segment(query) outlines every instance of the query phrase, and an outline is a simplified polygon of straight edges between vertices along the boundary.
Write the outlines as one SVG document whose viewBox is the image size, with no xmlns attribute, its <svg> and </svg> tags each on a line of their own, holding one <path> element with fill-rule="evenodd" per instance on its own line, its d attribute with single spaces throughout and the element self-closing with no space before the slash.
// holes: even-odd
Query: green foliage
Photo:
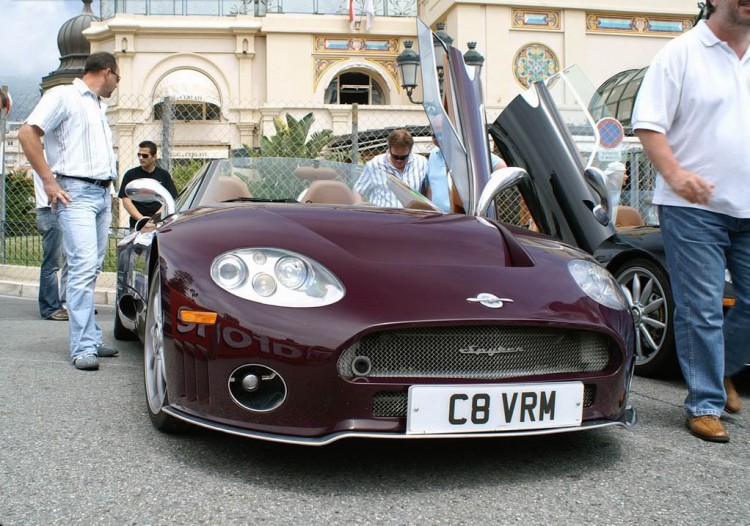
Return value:
<svg viewBox="0 0 750 526">
<path fill-rule="evenodd" d="M 205 164 L 201 161 L 190 159 L 188 164 L 175 164 L 172 169 L 172 178 L 179 193 L 182 189 L 198 170 Z"/>
<path fill-rule="evenodd" d="M 261 157 L 304 158 L 314 159 L 318 157 L 333 135 L 333 131 L 327 129 L 310 133 L 310 130 L 315 119 L 314 115 L 311 111 L 299 120 L 286 113 L 286 122 L 277 117 L 274 121 L 276 133 L 273 137 L 261 136 L 261 150 L 259 154 L 252 149 L 245 146 L 251 157 Z"/>
<path fill-rule="evenodd" d="M 35 211 L 36 203 L 33 178 L 28 171 L 11 171 L 6 176 L 6 232 L 8 236 L 19 235 L 24 235 L 35 232 L 36 227 L 36 215 Z"/>
</svg>

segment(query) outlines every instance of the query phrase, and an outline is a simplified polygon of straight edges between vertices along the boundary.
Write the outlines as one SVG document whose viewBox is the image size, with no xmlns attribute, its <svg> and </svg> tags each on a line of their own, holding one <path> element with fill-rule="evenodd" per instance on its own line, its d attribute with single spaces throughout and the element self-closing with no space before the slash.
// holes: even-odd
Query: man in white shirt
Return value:
<svg viewBox="0 0 750 526">
<path fill-rule="evenodd" d="M 738 412 L 742 403 L 729 377 L 740 371 L 750 358 L 750 202 L 750 150 L 747 146 L 750 128 L 750 3 L 746 0 L 708 0 L 708 20 L 699 22 L 694 29 L 667 44 L 653 61 L 640 90 L 633 116 L 633 126 L 647 154 L 659 171 L 653 203 L 658 206 L 675 306 L 675 340 L 678 357 L 688 388 L 685 406 L 689 431 L 700 439 L 725 443 L 730 439 L 720 419 L 721 411 Z M 722 307 L 725 266 L 731 271 L 737 304 L 723 318 Z"/>
<path fill-rule="evenodd" d="M 388 187 L 386 173 L 396 176 L 417 192 L 427 174 L 428 163 L 426 158 L 420 155 L 411 153 L 414 142 L 410 133 L 402 128 L 390 133 L 387 139 L 388 151 L 375 157 L 367 163 L 354 188 L 364 199 L 378 206 L 400 208 L 401 204 Z"/>
<path fill-rule="evenodd" d="M 41 317 L 46 320 L 61 321 L 67 321 L 69 317 L 65 308 L 67 281 L 67 262 L 63 250 L 63 233 L 58 221 L 56 212 L 51 209 L 47 195 L 44 191 L 43 182 L 36 172 L 32 170 L 36 201 L 37 229 L 39 234 L 42 238 L 43 256 L 40 273 L 38 301 Z M 60 271 L 60 278 L 58 284 L 58 271 Z"/>
<path fill-rule="evenodd" d="M 106 251 L 111 215 L 110 186 L 116 178 L 115 159 L 112 144 L 112 135 L 106 117 L 106 106 L 101 99 L 110 97 L 120 79 L 115 57 L 111 53 L 99 52 L 90 55 L 85 62 L 83 79 L 75 79 L 72 85 L 54 87 L 46 93 L 18 133 L 25 155 L 43 182 L 44 190 L 63 230 L 65 252 L 69 268 L 67 295 L 67 308 L 70 320 L 70 351 L 73 365 L 79 370 L 94 370 L 99 368 L 99 357 L 116 355 L 118 350 L 103 344 L 101 328 L 95 322 L 94 294 L 96 279 L 101 269 Z M 46 138 L 43 152 L 41 136 Z"/>
</svg>

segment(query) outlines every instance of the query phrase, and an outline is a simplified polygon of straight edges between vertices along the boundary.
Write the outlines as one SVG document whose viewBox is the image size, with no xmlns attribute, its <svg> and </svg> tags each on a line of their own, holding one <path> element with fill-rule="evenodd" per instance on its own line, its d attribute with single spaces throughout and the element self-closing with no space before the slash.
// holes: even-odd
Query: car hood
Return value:
<svg viewBox="0 0 750 526">
<path fill-rule="evenodd" d="M 547 237 L 505 227 L 481 218 L 431 212 L 308 205 L 252 205 L 196 210 L 158 228 L 158 246 L 168 282 L 189 277 L 191 294 L 205 307 L 226 313 L 237 309 L 230 305 L 244 304 L 243 312 L 258 324 L 271 327 L 288 317 L 289 309 L 254 304 L 217 289 L 210 277 L 211 262 L 219 255 L 231 250 L 255 247 L 275 247 L 297 252 L 324 265 L 345 285 L 346 297 L 334 305 L 312 309 L 295 309 L 294 323 L 307 328 L 336 319 L 330 330 L 331 342 L 374 326 L 435 323 L 477 323 L 495 321 L 562 324 L 601 330 L 603 323 L 621 328 L 632 320 L 626 311 L 612 311 L 590 300 L 572 279 L 566 262 L 572 258 L 591 259 L 587 255 Z M 513 300 L 501 309 L 488 308 L 466 300 L 483 293 Z M 296 333 L 291 320 L 286 330 Z"/>
</svg>

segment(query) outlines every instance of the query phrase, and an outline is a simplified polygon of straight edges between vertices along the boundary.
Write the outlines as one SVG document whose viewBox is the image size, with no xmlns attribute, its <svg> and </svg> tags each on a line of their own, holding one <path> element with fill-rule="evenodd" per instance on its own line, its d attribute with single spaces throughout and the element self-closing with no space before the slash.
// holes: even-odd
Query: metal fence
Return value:
<svg viewBox="0 0 750 526">
<path fill-rule="evenodd" d="M 415 138 L 415 153 L 426 154 L 433 148 L 427 119 L 420 106 L 329 105 L 302 103 L 194 100 L 177 100 L 168 96 L 142 97 L 118 97 L 116 93 L 109 103 L 108 115 L 112 130 L 119 180 L 130 169 L 138 165 L 138 143 L 148 140 L 158 144 L 159 164 L 170 173 L 179 191 L 208 160 L 243 156 L 305 158 L 360 164 L 385 151 L 387 135 L 394 129 L 407 128 Z M 0 237 L 1 263 L 31 267 L 40 265 L 42 258 L 41 240 L 37 232 L 33 179 L 18 140 L 18 128 L 39 101 L 39 96 L 15 96 L 12 113 L 8 116 L 2 154 L 3 166 Z M 636 207 L 649 224 L 655 222 L 655 214 L 649 203 L 655 173 L 636 140 L 630 142 L 626 160 L 630 177 L 623 189 L 621 203 Z M 515 189 L 498 198 L 496 205 L 497 215 L 502 221 L 518 225 L 527 225 L 530 218 Z M 104 271 L 115 271 L 115 241 L 128 233 L 128 217 L 114 196 L 111 242 L 104 265 Z M 36 279 L 36 270 L 29 269 L 29 280 Z"/>
</svg>

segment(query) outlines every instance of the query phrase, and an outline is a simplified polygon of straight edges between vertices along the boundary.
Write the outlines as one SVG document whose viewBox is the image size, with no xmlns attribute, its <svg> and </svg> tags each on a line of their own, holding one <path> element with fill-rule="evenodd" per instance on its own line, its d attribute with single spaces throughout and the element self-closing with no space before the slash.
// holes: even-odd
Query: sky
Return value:
<svg viewBox="0 0 750 526">
<path fill-rule="evenodd" d="M 83 12 L 84 5 L 81 0 L 0 0 L 0 78 L 17 77 L 28 78 L 41 83 L 41 77 L 56 69 L 59 64 L 59 51 L 57 47 L 57 34 L 64 22 Z M 94 0 L 92 7 L 95 14 L 99 14 L 99 0 Z"/>
</svg>

